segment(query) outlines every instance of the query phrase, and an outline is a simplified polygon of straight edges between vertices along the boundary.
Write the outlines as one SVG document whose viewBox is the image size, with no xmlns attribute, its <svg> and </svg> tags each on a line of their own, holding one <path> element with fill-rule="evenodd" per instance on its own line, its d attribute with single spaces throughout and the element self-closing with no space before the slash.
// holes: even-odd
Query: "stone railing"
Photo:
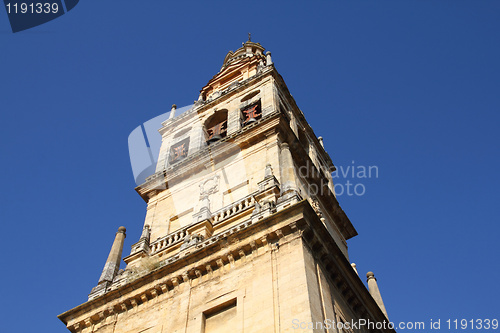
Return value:
<svg viewBox="0 0 500 333">
<path fill-rule="evenodd" d="M 254 193 L 232 204 L 217 211 L 211 215 L 212 219 L 214 225 L 220 222 L 238 214 L 248 209 L 253 209 L 255 204 L 255 199 L 254 197 L 255 193 Z M 151 254 L 154 254 L 169 247 L 179 243 L 183 241 L 187 234 L 187 228 L 193 226 L 191 225 L 186 227 L 169 234 L 157 240 L 150 244 Z"/>
<path fill-rule="evenodd" d="M 213 223 L 216 224 L 245 210 L 254 207 L 255 203 L 254 193 L 241 200 L 219 210 L 212 214 Z"/>
<path fill-rule="evenodd" d="M 187 234 L 187 229 L 183 228 L 165 236 L 155 241 L 150 245 L 152 254 L 160 251 L 166 248 L 176 244 L 182 242 Z"/>
</svg>

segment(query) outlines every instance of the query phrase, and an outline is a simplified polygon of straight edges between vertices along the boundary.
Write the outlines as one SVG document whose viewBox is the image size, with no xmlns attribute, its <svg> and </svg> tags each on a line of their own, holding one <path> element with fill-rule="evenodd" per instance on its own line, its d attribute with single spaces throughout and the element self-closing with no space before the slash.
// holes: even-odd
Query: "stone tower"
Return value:
<svg viewBox="0 0 500 333">
<path fill-rule="evenodd" d="M 219 72 L 202 88 L 198 99 L 190 110 L 176 116 L 174 104 L 170 117 L 161 126 L 162 143 L 155 173 L 135 189 L 148 204 L 142 235 L 125 258 L 126 269 L 118 270 L 126 231 L 120 226 L 98 284 L 92 289 L 87 302 L 58 316 L 71 332 L 127 333 L 298 332 L 394 332 L 391 328 L 381 327 L 387 316 L 373 273 L 368 274 L 368 291 L 349 260 L 346 241 L 358 234 L 336 199 L 331 173 L 335 168 L 322 143 L 315 135 L 273 64 L 270 52 L 265 53 L 262 46 L 249 40 L 235 52 L 228 53 Z M 360 321 L 380 324 L 375 327 L 350 327 L 349 323 Z"/>
</svg>

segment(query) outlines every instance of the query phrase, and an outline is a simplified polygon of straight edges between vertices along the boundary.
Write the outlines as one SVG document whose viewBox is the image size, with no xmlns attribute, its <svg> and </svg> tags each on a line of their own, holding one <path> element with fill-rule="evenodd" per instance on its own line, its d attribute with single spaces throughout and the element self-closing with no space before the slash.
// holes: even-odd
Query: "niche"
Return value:
<svg viewBox="0 0 500 333">
<path fill-rule="evenodd" d="M 209 117 L 205 123 L 206 138 L 207 144 L 211 145 L 210 144 L 222 139 L 227 135 L 227 126 L 228 110 L 220 110 L 210 117 Z"/>
</svg>

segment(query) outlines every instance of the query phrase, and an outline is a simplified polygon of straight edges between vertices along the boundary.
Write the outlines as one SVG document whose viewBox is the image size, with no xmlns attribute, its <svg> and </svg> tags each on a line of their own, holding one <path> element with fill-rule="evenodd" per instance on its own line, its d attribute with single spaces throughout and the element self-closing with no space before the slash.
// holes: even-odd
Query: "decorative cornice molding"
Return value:
<svg viewBox="0 0 500 333">
<path fill-rule="evenodd" d="M 291 234 L 296 234 L 296 238 L 300 236 L 297 229 L 291 228 L 284 224 L 279 229 L 268 230 L 264 236 L 254 239 L 249 235 L 243 242 L 233 236 L 234 243 L 217 256 L 212 258 L 198 261 L 183 268 L 176 269 L 172 272 L 163 276 L 150 288 L 146 292 L 134 293 L 140 286 L 136 285 L 144 281 L 146 276 L 139 277 L 130 283 L 90 301 L 76 308 L 58 316 L 67 326 L 70 331 L 77 332 L 78 327 L 91 323 L 96 324 L 110 316 L 128 311 L 163 295 L 169 295 L 174 290 L 184 285 L 191 286 L 196 279 L 211 278 L 213 274 L 219 272 L 225 274 L 235 267 L 239 261 L 245 261 L 248 256 L 255 255 L 263 255 L 258 253 L 258 248 L 267 247 L 270 239 L 278 241 Z M 249 219 L 235 226 L 222 234 L 213 237 L 195 246 L 196 250 L 185 256 L 176 255 L 165 260 L 166 265 L 146 275 L 150 276 L 156 274 L 181 261 L 188 261 L 201 251 L 210 246 L 216 246 L 219 242 L 224 241 L 232 236 L 245 231 L 256 224 L 266 224 L 270 222 L 263 219 L 253 222 Z M 86 307 L 91 309 L 99 303 L 109 301 L 108 297 L 117 291 L 121 296 L 120 301 L 111 302 L 110 308 L 114 311 L 105 310 L 90 312 L 82 319 L 68 325 L 66 318 L 76 317 L 79 312 L 85 312 Z M 123 292 L 129 286 L 128 296 L 126 296 L 127 291 Z M 144 284 L 153 284 L 153 280 Z M 219 248 L 216 252 L 220 252 L 223 248 Z"/>
</svg>

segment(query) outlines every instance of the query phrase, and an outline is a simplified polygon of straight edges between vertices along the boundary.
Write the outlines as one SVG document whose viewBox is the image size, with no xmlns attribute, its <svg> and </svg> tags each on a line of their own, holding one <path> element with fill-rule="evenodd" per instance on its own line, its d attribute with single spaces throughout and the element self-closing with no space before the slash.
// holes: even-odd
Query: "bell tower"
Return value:
<svg viewBox="0 0 500 333">
<path fill-rule="evenodd" d="M 348 323 L 361 320 L 374 323 L 389 322 L 373 272 L 368 275 L 369 291 L 358 276 L 355 265 L 350 263 L 346 241 L 358 234 L 336 199 L 331 173 L 335 170 L 334 164 L 293 99 L 282 77 L 278 73 L 268 52 L 259 44 L 249 40 L 234 52 L 228 52 L 218 73 L 201 89 L 198 99 L 189 111 L 175 116 L 176 105 L 160 129 L 162 140 L 156 171 L 135 189 L 148 206 L 141 236 L 124 259 L 127 268 L 118 271 L 126 228 L 120 227 L 98 283 L 88 296 L 88 301 L 58 316 L 71 332 L 128 333 L 190 332 L 194 333 L 231 332 L 344 332 L 366 331 L 395 332 L 386 326 L 351 328 Z"/>
</svg>

